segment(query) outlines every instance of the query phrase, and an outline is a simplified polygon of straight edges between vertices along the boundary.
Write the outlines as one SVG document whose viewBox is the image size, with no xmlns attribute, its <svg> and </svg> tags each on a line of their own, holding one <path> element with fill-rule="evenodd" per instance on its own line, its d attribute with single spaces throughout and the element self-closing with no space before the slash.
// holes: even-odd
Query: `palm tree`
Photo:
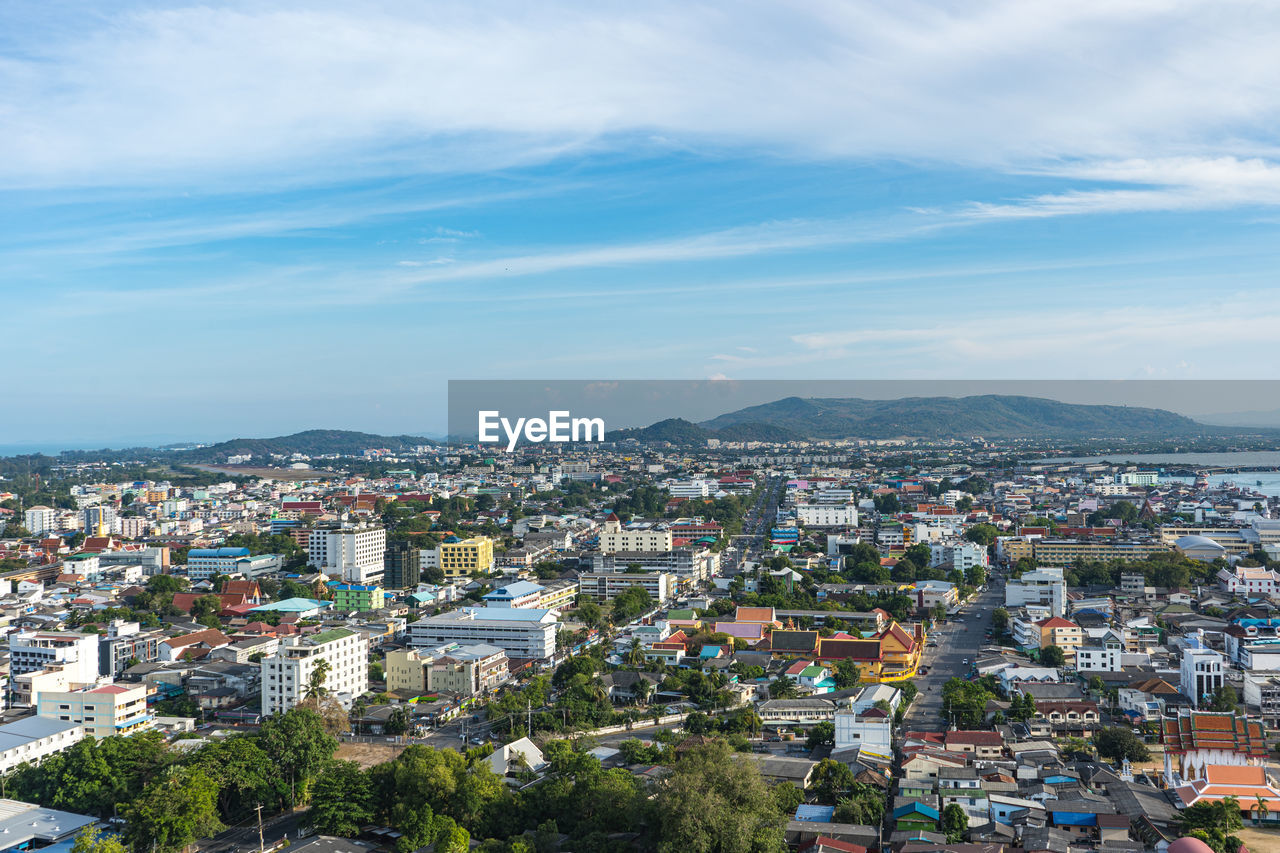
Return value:
<svg viewBox="0 0 1280 853">
<path fill-rule="evenodd" d="M 1264 822 L 1269 812 L 1269 805 L 1265 799 L 1260 795 L 1255 795 L 1256 802 L 1255 811 L 1255 820 L 1258 824 Z"/>
<path fill-rule="evenodd" d="M 331 668 L 329 663 L 325 658 L 320 658 L 315 664 L 309 677 L 307 698 L 314 696 L 318 697 L 324 694 L 324 683 Z"/>
<path fill-rule="evenodd" d="M 654 685 L 646 679 L 641 678 L 636 683 L 633 689 L 634 694 L 638 704 L 647 704 L 655 689 Z"/>
<path fill-rule="evenodd" d="M 644 651 L 642 642 L 638 637 L 634 637 L 630 642 L 629 648 L 625 656 L 626 663 L 633 666 L 641 664 L 644 660 Z"/>
</svg>

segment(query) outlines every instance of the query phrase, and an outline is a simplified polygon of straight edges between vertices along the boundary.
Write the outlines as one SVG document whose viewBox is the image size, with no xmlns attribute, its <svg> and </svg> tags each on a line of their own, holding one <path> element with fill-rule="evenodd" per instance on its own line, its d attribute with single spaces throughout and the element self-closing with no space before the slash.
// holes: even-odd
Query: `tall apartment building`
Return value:
<svg viewBox="0 0 1280 853">
<path fill-rule="evenodd" d="M 27 509 L 24 513 L 24 522 L 23 526 L 33 534 L 38 535 L 55 530 L 57 513 L 55 509 L 41 504 Z"/>
<path fill-rule="evenodd" d="M 43 691 L 38 695 L 37 716 L 82 725 L 86 734 L 99 739 L 115 735 L 126 735 L 152 727 L 152 717 L 147 706 L 147 685 L 128 686 L 112 684 L 103 686 L 65 691 Z"/>
<path fill-rule="evenodd" d="M 438 564 L 446 578 L 468 577 L 477 572 L 486 573 L 492 571 L 494 567 L 493 541 L 481 535 L 463 540 L 442 543 L 438 549 Z"/>
<path fill-rule="evenodd" d="M 377 527 L 324 527 L 310 530 L 308 544 L 308 563 L 325 574 L 339 576 L 343 582 L 362 584 L 381 582 L 385 571 L 384 560 L 386 540 L 385 530 Z"/>
<path fill-rule="evenodd" d="M 355 699 L 368 690 L 368 640 L 362 635 L 346 628 L 335 628 L 311 635 L 291 639 L 289 645 L 281 646 L 275 655 L 262 659 L 261 704 L 263 714 L 285 713 L 309 695 L 312 675 L 322 660 L 328 665 L 321 686 L 327 696 L 333 697 L 345 707 L 350 708 Z"/>
<path fill-rule="evenodd" d="M 98 537 L 109 536 L 120 531 L 120 527 L 115 509 L 110 506 L 97 505 L 85 507 L 81 512 L 83 530 L 86 537 Z"/>
<path fill-rule="evenodd" d="M 485 643 L 502 648 L 510 658 L 541 660 L 551 657 L 555 652 L 558 623 L 555 612 L 544 609 L 501 607 L 472 608 L 467 607 L 442 614 L 421 619 L 408 625 L 407 632 L 410 645 L 417 648 L 428 647 L 433 648 L 453 644 L 467 645 Z"/>
<path fill-rule="evenodd" d="M 407 542 L 396 542 L 387 546 L 384 555 L 384 567 L 383 586 L 387 589 L 403 589 L 416 587 L 421 578 L 421 563 L 420 550 Z"/>
</svg>

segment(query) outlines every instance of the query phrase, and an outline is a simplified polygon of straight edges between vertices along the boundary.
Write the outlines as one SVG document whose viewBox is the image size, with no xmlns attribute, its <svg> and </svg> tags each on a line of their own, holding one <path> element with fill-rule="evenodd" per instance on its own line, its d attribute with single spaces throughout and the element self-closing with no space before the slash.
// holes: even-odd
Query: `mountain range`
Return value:
<svg viewBox="0 0 1280 853">
<path fill-rule="evenodd" d="M 272 454 L 289 455 L 297 453 L 309 456 L 319 456 L 331 454 L 346 455 L 360 455 L 365 449 L 385 448 L 394 452 L 410 450 L 416 446 L 436 444 L 431 440 L 423 437 L 406 435 L 386 436 L 353 431 L 316 429 L 278 437 L 257 439 L 239 438 L 200 447 L 178 451 L 175 455 L 178 459 L 191 462 L 225 462 L 228 456 L 250 454 L 254 457 L 254 462 L 266 462 Z"/>
<path fill-rule="evenodd" d="M 699 443 L 708 439 L 778 441 L 805 439 L 962 439 L 976 437 L 1005 439 L 1022 438 L 1078 439 L 1124 437 L 1150 439 L 1232 434 L 1241 430 L 1207 425 L 1167 410 L 1121 406 L 1070 404 L 1043 398 L 1001 395 L 961 397 L 921 397 L 881 400 L 854 398 L 787 398 L 730 412 L 697 424 L 681 419 L 668 419 L 643 428 L 618 430 L 607 436 L 613 440 L 667 441 L 673 443 Z"/>
</svg>

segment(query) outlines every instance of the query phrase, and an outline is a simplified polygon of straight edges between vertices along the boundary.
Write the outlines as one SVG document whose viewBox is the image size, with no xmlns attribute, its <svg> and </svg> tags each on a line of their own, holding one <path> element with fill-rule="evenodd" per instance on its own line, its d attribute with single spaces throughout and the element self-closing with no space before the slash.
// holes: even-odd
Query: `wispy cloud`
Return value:
<svg viewBox="0 0 1280 853">
<path fill-rule="evenodd" d="M 31 185 L 165 181 L 287 180 L 291 176 L 500 168 L 623 143 L 700 150 L 732 144 L 805 157 L 924 159 L 952 163 L 1034 164 L 1064 157 L 1091 160 L 1231 154 L 1242 157 L 1275 155 L 1273 129 L 1280 114 L 1280 65 L 1274 61 L 1280 7 L 1193 0 L 1172 5 L 1145 0 L 1087 0 L 1035 5 L 1015 0 L 963 5 L 905 0 L 887 4 L 713 2 L 584 7 L 574 3 L 429 5 L 393 0 L 372 7 L 323 2 L 269 7 L 241 2 L 220 6 L 93 6 L 92 25 L 76 23 L 83 10 L 60 5 L 46 14 L 67 20 L 13 16 L 0 72 L 0 105 L 7 131 L 0 139 L 0 184 Z"/>
</svg>

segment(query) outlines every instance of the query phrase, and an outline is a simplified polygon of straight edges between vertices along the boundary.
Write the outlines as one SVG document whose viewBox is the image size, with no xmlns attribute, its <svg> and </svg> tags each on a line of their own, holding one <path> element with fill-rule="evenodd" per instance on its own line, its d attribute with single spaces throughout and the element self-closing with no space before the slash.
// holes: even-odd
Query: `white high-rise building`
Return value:
<svg viewBox="0 0 1280 853">
<path fill-rule="evenodd" d="M 335 628 L 312 635 L 293 639 L 290 645 L 282 646 L 276 654 L 261 661 L 261 704 L 263 714 L 285 713 L 309 695 L 312 677 L 321 661 L 327 662 L 327 670 L 320 685 L 325 695 L 334 698 L 348 710 L 356 698 L 368 691 L 368 641 L 363 635 L 345 628 Z"/>
<path fill-rule="evenodd" d="M 327 575 L 337 575 L 345 583 L 366 584 L 380 582 L 384 573 L 384 558 L 386 538 L 385 530 L 377 527 L 350 527 L 346 528 L 318 528 L 311 531 L 308 544 L 308 563 Z"/>
<path fill-rule="evenodd" d="M 27 509 L 24 513 L 24 527 L 34 535 L 38 535 L 55 530 L 57 511 L 47 506 L 39 505 Z"/>
<path fill-rule="evenodd" d="M 1007 583 L 1005 589 L 1005 603 L 1007 607 L 1038 606 L 1048 607 L 1053 616 L 1065 617 L 1066 587 L 1061 567 L 1043 567 L 1037 570 L 1024 573 L 1019 580 L 1012 580 Z"/>
</svg>

